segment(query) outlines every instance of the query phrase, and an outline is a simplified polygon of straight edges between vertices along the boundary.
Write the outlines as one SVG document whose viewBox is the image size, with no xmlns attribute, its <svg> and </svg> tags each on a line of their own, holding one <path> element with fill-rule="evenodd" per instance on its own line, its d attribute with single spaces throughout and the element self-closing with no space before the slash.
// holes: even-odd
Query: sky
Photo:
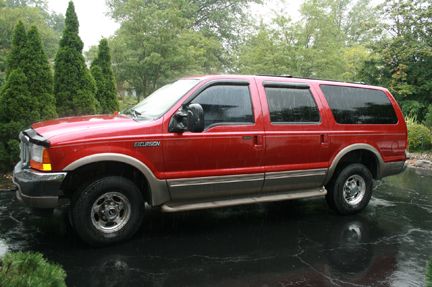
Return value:
<svg viewBox="0 0 432 287">
<path fill-rule="evenodd" d="M 119 25 L 106 15 L 108 8 L 105 3 L 105 0 L 74 0 L 75 9 L 80 23 L 80 36 L 84 43 L 84 50 L 88 50 L 88 48 L 94 45 L 97 45 L 101 38 L 111 36 L 118 29 Z M 48 0 L 48 9 L 57 13 L 65 14 L 69 0 Z"/>
<path fill-rule="evenodd" d="M 92 46 L 98 44 L 101 38 L 112 36 L 119 27 L 119 24 L 117 23 L 107 15 L 108 9 L 105 0 L 73 0 L 75 5 L 76 12 L 80 23 L 80 36 L 84 43 L 84 50 L 88 50 Z M 300 15 L 299 10 L 303 0 L 266 0 L 264 5 L 255 4 L 251 6 L 251 10 L 252 16 L 258 24 L 262 20 L 266 23 L 268 23 L 276 12 L 288 15 L 294 20 L 298 20 Z M 65 14 L 69 0 L 48 0 L 48 9 L 57 13 Z M 372 4 L 375 5 L 382 2 L 382 0 L 372 0 Z"/>
<path fill-rule="evenodd" d="M 80 23 L 80 36 L 84 43 L 84 50 L 88 50 L 92 45 L 97 45 L 101 38 L 113 35 L 120 25 L 114 21 L 107 15 L 108 9 L 104 0 L 74 0 L 75 9 Z M 262 18 L 266 23 L 274 12 L 283 12 L 291 15 L 294 19 L 299 15 L 298 10 L 302 1 L 303 0 L 269 0 L 265 6 L 257 5 L 253 5 L 251 10 L 254 18 L 255 18 L 258 24 Z M 48 9 L 57 13 L 65 14 L 69 0 L 48 0 Z"/>
</svg>

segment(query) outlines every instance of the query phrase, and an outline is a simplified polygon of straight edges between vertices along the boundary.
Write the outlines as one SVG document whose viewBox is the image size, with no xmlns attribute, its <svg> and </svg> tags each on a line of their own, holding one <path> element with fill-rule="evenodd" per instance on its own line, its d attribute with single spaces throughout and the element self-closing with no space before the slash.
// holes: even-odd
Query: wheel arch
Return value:
<svg viewBox="0 0 432 287">
<path fill-rule="evenodd" d="M 384 162 L 380 154 L 377 149 L 372 146 L 368 144 L 354 144 L 346 147 L 339 151 L 333 160 L 331 164 L 324 182 L 324 184 L 327 184 L 338 170 L 346 164 L 354 162 L 361 163 L 365 164 L 371 172 L 375 179 L 381 179 L 382 169 Z"/>
<path fill-rule="evenodd" d="M 68 183 L 67 179 L 80 171 L 97 168 L 105 164 L 112 166 L 118 165 L 119 168 L 125 167 L 133 170 L 139 173 L 145 181 L 149 190 L 149 193 L 145 195 L 151 205 L 156 206 L 161 204 L 170 200 L 170 198 L 166 180 L 161 180 L 156 177 L 147 165 L 133 157 L 124 154 L 108 153 L 102 153 L 87 156 L 79 159 L 71 163 L 64 168 L 64 171 L 69 172 L 65 180 L 66 184 Z"/>
</svg>

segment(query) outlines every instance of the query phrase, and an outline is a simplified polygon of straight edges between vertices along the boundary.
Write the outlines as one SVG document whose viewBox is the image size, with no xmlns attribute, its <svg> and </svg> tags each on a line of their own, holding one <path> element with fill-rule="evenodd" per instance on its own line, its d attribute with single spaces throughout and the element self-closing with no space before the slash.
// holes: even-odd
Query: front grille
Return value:
<svg viewBox="0 0 432 287">
<path fill-rule="evenodd" d="M 30 151 L 29 140 L 27 136 L 22 133 L 21 132 L 19 136 L 20 140 L 20 156 L 21 162 L 23 166 L 28 166 L 30 159 Z"/>
</svg>

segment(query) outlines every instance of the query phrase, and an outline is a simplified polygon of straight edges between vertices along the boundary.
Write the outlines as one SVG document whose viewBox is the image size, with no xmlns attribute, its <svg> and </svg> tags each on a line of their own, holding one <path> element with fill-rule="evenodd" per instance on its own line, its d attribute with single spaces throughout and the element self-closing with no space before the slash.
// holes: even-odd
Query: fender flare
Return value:
<svg viewBox="0 0 432 287">
<path fill-rule="evenodd" d="M 154 206 L 160 205 L 170 200 L 170 197 L 166 180 L 161 180 L 157 178 L 147 165 L 133 157 L 127 155 L 116 153 L 99 153 L 87 156 L 86 156 L 75 161 L 66 166 L 63 170 L 66 171 L 73 171 L 83 166 L 94 163 L 106 161 L 119 162 L 127 164 L 134 167 L 140 171 L 147 180 L 150 187 L 150 191 L 151 205 Z"/>
<path fill-rule="evenodd" d="M 378 165 L 377 168 L 377 177 L 381 179 L 381 171 L 384 164 L 384 162 L 381 156 L 381 155 L 376 148 L 369 144 L 362 143 L 360 144 L 354 144 L 347 146 L 338 152 L 336 156 L 334 158 L 328 170 L 324 183 L 324 185 L 328 183 L 332 177 L 335 171 L 338 164 L 343 157 L 350 152 L 358 150 L 366 150 L 371 152 L 376 156 Z"/>
</svg>

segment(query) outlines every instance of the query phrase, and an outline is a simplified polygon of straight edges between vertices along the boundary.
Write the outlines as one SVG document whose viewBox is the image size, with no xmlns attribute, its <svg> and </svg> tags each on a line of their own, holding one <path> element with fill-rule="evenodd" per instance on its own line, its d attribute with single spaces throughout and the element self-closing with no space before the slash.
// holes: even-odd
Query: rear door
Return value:
<svg viewBox="0 0 432 287">
<path fill-rule="evenodd" d="M 187 200 L 207 200 L 213 198 L 225 198 L 248 194 L 255 194 L 261 191 L 264 178 L 262 160 L 264 151 L 263 138 L 263 126 L 260 103 L 254 81 L 250 80 L 232 81 L 222 80 L 208 82 L 184 103 L 199 103 L 204 109 L 205 130 L 200 133 L 185 132 L 181 133 L 167 133 L 164 142 L 165 177 L 167 178 L 172 200 L 176 201 Z"/>
<path fill-rule="evenodd" d="M 263 190 L 265 193 L 312 188 L 322 186 L 327 171 L 329 158 L 328 126 L 319 97 L 314 96 L 314 88 L 307 83 L 301 82 L 283 82 L 268 80 L 257 81 L 264 115 L 265 141 L 266 148 L 263 163 L 265 170 L 265 182 Z"/>
</svg>

